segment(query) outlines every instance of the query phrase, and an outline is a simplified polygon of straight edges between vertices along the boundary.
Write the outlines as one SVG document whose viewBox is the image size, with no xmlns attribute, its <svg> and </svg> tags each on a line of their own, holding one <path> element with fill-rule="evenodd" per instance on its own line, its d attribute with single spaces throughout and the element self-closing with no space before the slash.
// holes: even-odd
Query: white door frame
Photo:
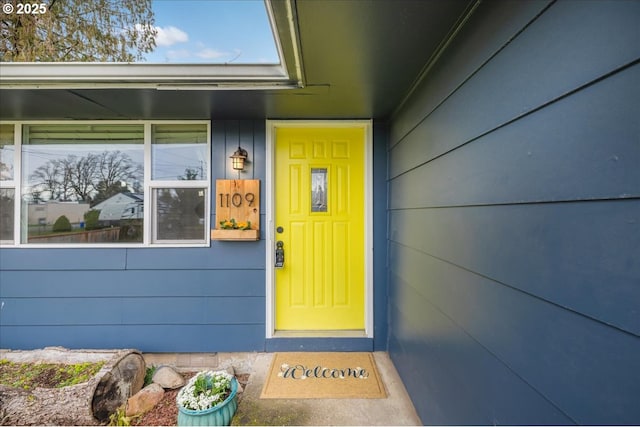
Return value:
<svg viewBox="0 0 640 427">
<path fill-rule="evenodd" d="M 364 217 L 365 237 L 365 289 L 364 296 L 365 328 L 364 333 L 355 331 L 351 334 L 336 331 L 333 335 L 329 332 L 299 331 L 294 337 L 347 337 L 352 336 L 373 338 L 373 209 L 373 145 L 372 120 L 266 120 L 266 154 L 265 158 L 266 166 L 265 202 L 266 214 L 265 240 L 266 248 L 266 339 L 275 338 L 275 270 L 274 266 L 275 236 L 274 220 L 275 192 L 274 162 L 275 156 L 275 132 L 277 128 L 294 128 L 325 127 L 329 128 L 352 127 L 363 128 L 365 137 L 364 157 L 365 185 L 364 203 L 365 219 Z"/>
</svg>

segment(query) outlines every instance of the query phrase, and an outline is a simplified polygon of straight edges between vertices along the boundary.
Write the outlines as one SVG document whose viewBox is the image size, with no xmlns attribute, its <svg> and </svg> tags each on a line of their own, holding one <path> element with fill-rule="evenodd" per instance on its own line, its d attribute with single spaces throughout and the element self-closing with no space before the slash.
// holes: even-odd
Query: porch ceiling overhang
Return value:
<svg viewBox="0 0 640 427">
<path fill-rule="evenodd" d="M 244 77 L 225 76 L 209 81 L 199 79 L 176 81 L 142 78 L 135 81 L 88 82 L 76 79 L 50 81 L 23 79 L 23 83 L 3 78 L 0 67 L 0 120 L 95 119 L 225 119 L 380 118 L 388 116 L 400 103 L 473 1 L 472 0 L 271 0 L 270 4 L 281 40 L 287 73 L 279 74 L 275 67 L 259 70 L 244 66 Z M 250 75 L 258 70 L 272 73 L 271 77 L 254 78 Z"/>
</svg>

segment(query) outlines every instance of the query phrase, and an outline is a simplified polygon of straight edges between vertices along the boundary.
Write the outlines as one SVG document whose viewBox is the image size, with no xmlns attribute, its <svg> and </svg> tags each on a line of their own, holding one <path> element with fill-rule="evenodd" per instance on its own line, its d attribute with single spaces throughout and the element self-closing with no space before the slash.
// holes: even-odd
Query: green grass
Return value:
<svg viewBox="0 0 640 427">
<path fill-rule="evenodd" d="M 59 388 L 79 384 L 87 381 L 97 374 L 104 364 L 104 362 L 90 363 L 66 364 L 35 363 L 17 363 L 2 359 L 0 362 L 0 384 L 16 388 L 20 388 L 26 390 L 30 390 L 36 387 L 51 388 Z"/>
</svg>

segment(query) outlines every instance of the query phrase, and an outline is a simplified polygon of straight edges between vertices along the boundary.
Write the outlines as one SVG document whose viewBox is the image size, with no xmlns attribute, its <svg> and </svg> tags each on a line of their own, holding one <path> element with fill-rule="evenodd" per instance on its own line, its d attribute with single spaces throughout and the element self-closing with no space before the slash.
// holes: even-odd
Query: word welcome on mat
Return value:
<svg viewBox="0 0 640 427">
<path fill-rule="evenodd" d="M 295 399 L 318 398 L 385 398 L 386 394 L 372 353 L 351 353 L 323 352 L 317 353 L 291 352 L 289 353 L 275 353 L 271 366 L 262 391 L 261 398 L 276 398 Z"/>
</svg>

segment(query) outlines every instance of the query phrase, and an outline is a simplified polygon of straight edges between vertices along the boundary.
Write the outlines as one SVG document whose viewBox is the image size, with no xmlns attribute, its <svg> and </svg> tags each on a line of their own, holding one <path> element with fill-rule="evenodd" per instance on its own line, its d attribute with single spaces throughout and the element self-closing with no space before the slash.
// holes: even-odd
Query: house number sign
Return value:
<svg viewBox="0 0 640 427">
<path fill-rule="evenodd" d="M 259 229 L 259 214 L 260 210 L 259 195 L 259 180 L 216 180 L 216 229 L 221 221 L 234 219 L 237 223 L 244 222 L 251 222 L 251 229 Z"/>
<path fill-rule="evenodd" d="M 260 230 L 260 180 L 216 180 L 216 186 L 213 198 L 216 210 L 214 226 L 212 232 L 212 238 L 219 240 L 245 240 L 247 236 L 252 235 L 259 236 L 255 233 L 248 232 Z M 232 238 L 229 236 L 237 236 Z"/>
</svg>

